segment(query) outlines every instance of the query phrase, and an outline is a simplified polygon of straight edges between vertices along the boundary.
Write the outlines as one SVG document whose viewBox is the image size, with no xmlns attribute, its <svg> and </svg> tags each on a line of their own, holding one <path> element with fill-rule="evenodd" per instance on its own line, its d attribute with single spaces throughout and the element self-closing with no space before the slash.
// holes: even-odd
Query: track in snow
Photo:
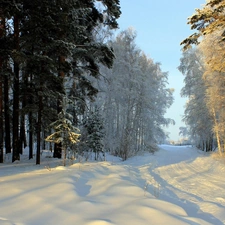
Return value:
<svg viewBox="0 0 225 225">
<path fill-rule="evenodd" d="M 218 215 L 218 217 L 225 213 L 225 189 L 224 166 L 208 155 L 188 147 L 166 146 L 161 146 L 163 147 L 161 158 L 155 168 L 149 168 L 148 171 L 160 184 L 161 188 L 160 193 L 162 196 L 170 198 L 177 201 L 184 209 L 187 202 L 193 204 L 193 210 L 188 213 L 192 214 L 194 217 L 197 212 Z M 216 217 L 211 217 L 212 221 L 216 221 Z M 223 224 L 225 224 L 225 220 L 222 220 Z M 220 224 L 218 220 L 215 224 Z M 193 154 L 189 154 L 191 150 Z M 164 162 L 168 161 L 168 163 Z"/>
</svg>

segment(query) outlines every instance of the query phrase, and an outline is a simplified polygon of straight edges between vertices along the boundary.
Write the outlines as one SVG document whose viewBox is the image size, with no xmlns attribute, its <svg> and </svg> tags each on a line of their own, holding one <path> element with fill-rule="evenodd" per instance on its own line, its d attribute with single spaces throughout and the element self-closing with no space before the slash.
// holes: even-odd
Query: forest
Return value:
<svg viewBox="0 0 225 225">
<path fill-rule="evenodd" d="M 40 164 L 40 156 L 43 150 L 53 151 L 53 157 L 60 158 L 74 157 L 89 152 L 94 152 L 96 161 L 100 153 L 108 152 L 125 160 L 141 151 L 155 152 L 158 145 L 168 139 L 163 127 L 176 123 L 171 118 L 165 118 L 166 111 L 173 103 L 173 89 L 168 87 L 168 73 L 163 71 L 160 64 L 149 57 L 136 45 L 136 32 L 132 27 L 117 33 L 119 26 L 117 21 L 121 14 L 120 4 L 119 0 L 106 0 L 96 1 L 90 0 L 83 2 L 79 0 L 36 0 L 32 1 L 26 0 L 1 0 L 0 5 L 0 163 L 4 162 L 6 154 L 12 154 L 11 162 L 19 161 L 25 148 L 29 148 L 29 159 L 36 158 L 36 164 Z M 212 151 L 217 149 L 221 155 L 225 146 L 224 81 L 224 30 L 225 24 L 223 18 L 225 0 L 211 0 L 189 17 L 188 22 L 195 33 L 181 42 L 183 52 L 178 69 L 184 76 L 185 85 L 181 91 L 181 95 L 188 98 L 183 119 L 187 127 L 180 127 L 180 134 L 188 138 L 190 143 L 205 151 Z"/>
<path fill-rule="evenodd" d="M 40 156 L 43 149 L 53 152 L 53 157 L 57 158 L 70 157 L 67 155 L 82 154 L 86 152 L 94 152 L 97 160 L 99 153 L 107 151 L 125 160 L 139 151 L 156 151 L 158 143 L 166 138 L 163 127 L 175 121 L 163 117 L 167 109 L 173 102 L 172 90 L 167 87 L 167 73 L 161 70 L 160 64 L 147 57 L 144 52 L 139 49 L 135 42 L 136 32 L 130 28 L 115 35 L 118 25 L 117 20 L 121 14 L 119 0 L 97 1 L 89 0 L 84 2 L 77 0 L 66 1 L 62 0 L 37 0 L 33 1 L 25 0 L 8 1 L 2 0 L 0 6 L 0 162 L 3 163 L 6 154 L 12 154 L 12 162 L 18 161 L 25 148 L 29 148 L 29 160 L 36 156 L 36 164 L 40 164 Z"/>
<path fill-rule="evenodd" d="M 225 225 L 225 184 L 224 180 L 225 162 L 225 50 L 225 0 L 208 0 L 187 19 L 186 14 L 193 5 L 197 5 L 197 0 L 182 1 L 178 0 L 172 1 L 88 0 L 0 0 L 0 205 L 0 225 L 63 225 L 154 225 L 165 224 L 194 225 Z M 187 99 L 183 116 L 184 126 L 180 127 L 180 135 L 186 143 L 171 143 L 166 128 L 171 126 L 179 128 L 171 118 L 167 118 L 168 112 L 175 104 L 174 117 L 181 111 L 182 103 L 176 98 L 177 93 Z M 148 35 L 139 43 L 139 30 L 129 27 L 121 30 L 123 13 L 127 15 L 123 19 L 132 23 L 136 20 Z M 156 61 L 138 46 L 148 46 L 171 65 L 168 73 L 163 68 L 169 68 Z M 191 35 L 184 34 L 185 21 Z M 176 89 L 170 86 L 173 78 L 177 84 Z M 182 89 L 180 86 L 180 78 L 184 80 Z M 170 73 L 174 72 L 173 67 L 180 77 Z"/>
<path fill-rule="evenodd" d="M 181 92 L 182 96 L 188 97 L 188 101 L 185 108 L 184 120 L 187 126 L 186 129 L 182 129 L 181 132 L 187 134 L 195 146 L 204 151 L 213 151 L 217 149 L 220 155 L 223 156 L 225 145 L 225 116 L 224 112 L 225 100 L 224 95 L 225 91 L 224 84 L 225 81 L 224 76 L 225 71 L 224 66 L 225 61 L 224 52 L 225 45 L 224 38 L 225 34 L 224 30 L 225 26 L 224 20 L 225 0 L 210 0 L 200 9 L 196 9 L 195 13 L 190 17 L 188 19 L 188 23 L 195 32 L 187 38 L 181 42 L 184 52 L 180 60 L 179 71 L 185 76 L 184 80 L 185 84 Z"/>
</svg>

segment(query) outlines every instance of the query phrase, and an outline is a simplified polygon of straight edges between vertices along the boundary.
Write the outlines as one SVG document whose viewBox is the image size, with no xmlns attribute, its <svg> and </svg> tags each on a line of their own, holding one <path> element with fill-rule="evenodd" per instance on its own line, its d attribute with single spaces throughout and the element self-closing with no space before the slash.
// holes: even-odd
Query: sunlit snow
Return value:
<svg viewBox="0 0 225 225">
<path fill-rule="evenodd" d="M 213 158 L 208 154 L 189 147 L 181 147 L 162 145 L 160 150 L 154 154 L 147 153 L 131 158 L 124 162 L 117 158 L 107 155 L 105 162 L 77 162 L 72 165 L 63 167 L 61 161 L 42 155 L 42 165 L 36 166 L 34 161 L 24 160 L 12 164 L 10 163 L 0 164 L 0 225 L 65 225 L 161 225 L 183 225 L 187 224 L 198 225 L 220 225 L 225 224 L 225 162 Z"/>
</svg>

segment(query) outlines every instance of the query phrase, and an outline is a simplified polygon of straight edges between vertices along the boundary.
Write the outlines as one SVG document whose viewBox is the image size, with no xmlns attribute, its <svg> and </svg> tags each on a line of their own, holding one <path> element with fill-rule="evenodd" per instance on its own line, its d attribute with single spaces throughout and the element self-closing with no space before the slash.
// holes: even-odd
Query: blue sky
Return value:
<svg viewBox="0 0 225 225">
<path fill-rule="evenodd" d="M 176 69 L 179 65 L 182 53 L 180 43 L 184 39 L 193 33 L 193 32 L 187 24 L 187 18 L 191 16 L 195 11 L 196 8 L 201 8 L 206 1 L 204 0 L 160 0 L 162 1 L 154 0 L 120 0 L 122 14 L 118 22 L 121 30 L 125 30 L 129 27 L 133 27 L 137 33 L 136 44 L 142 51 L 156 62 L 161 62 L 161 67 L 164 72 L 169 71 L 169 88 L 175 88 L 174 96 L 175 100 L 174 103 L 168 111 L 166 116 L 175 120 L 176 124 L 175 126 L 171 126 L 166 129 L 170 134 L 170 139 L 175 141 L 179 139 L 179 127 L 185 126 L 182 121 L 182 117 L 184 113 L 184 107 L 186 99 L 180 97 L 180 89 L 184 86 L 183 82 L 184 76 Z"/>
</svg>

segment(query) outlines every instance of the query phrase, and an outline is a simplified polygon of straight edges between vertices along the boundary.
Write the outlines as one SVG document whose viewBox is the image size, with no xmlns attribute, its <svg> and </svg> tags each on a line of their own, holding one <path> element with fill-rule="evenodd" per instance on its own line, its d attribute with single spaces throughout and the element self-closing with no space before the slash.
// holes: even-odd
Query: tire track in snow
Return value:
<svg viewBox="0 0 225 225">
<path fill-rule="evenodd" d="M 225 211 L 225 196 L 224 181 L 223 176 L 221 172 L 222 167 L 215 162 L 215 160 L 208 156 L 199 155 L 198 157 L 184 161 L 164 166 L 157 166 L 153 171 L 149 170 L 156 179 L 161 180 L 162 192 L 168 196 L 173 197 L 180 199 L 184 203 L 187 201 L 195 204 L 200 211 L 205 213 L 210 214 L 218 215 L 218 219 Z M 169 151 L 164 157 L 172 158 L 177 152 Z M 225 224 L 225 221 L 220 221 L 224 224 Z"/>
<path fill-rule="evenodd" d="M 191 196 L 196 196 L 196 201 L 198 201 L 199 197 L 204 201 L 211 202 L 216 204 L 220 204 L 225 207 L 225 194 L 224 183 L 222 179 L 221 174 L 216 175 L 215 173 L 210 173 L 210 170 L 206 167 L 205 169 L 203 164 L 202 166 L 201 157 L 192 162 L 182 162 L 180 163 L 154 169 L 154 172 L 159 175 L 170 184 L 175 187 L 179 189 L 183 193 L 189 194 Z"/>
<path fill-rule="evenodd" d="M 170 202 L 180 207 L 186 212 L 189 217 L 202 219 L 203 221 L 206 217 L 208 222 L 209 220 L 211 224 L 218 225 L 223 225 L 224 223 L 220 220 L 209 214 L 204 212 L 199 212 L 199 206 L 193 201 L 194 202 L 187 201 L 179 197 L 178 193 L 182 190 L 170 184 L 165 180 L 158 174 L 154 172 L 158 167 L 158 163 L 156 159 L 150 162 L 150 163 L 128 168 L 132 171 L 131 174 L 137 178 L 138 178 L 139 187 L 144 187 L 145 195 L 146 196 L 150 196 L 147 193 L 153 196 L 158 199 L 168 202 Z"/>
</svg>

